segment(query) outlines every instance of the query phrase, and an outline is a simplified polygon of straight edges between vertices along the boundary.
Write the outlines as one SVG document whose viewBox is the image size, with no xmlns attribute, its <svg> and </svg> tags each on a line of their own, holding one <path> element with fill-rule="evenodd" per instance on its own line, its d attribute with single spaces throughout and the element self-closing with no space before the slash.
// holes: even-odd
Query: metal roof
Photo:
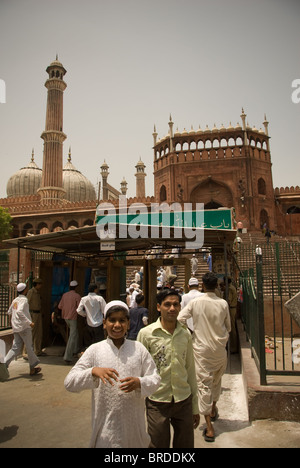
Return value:
<svg viewBox="0 0 300 468">
<path fill-rule="evenodd" d="M 54 253 L 62 253 L 66 255 L 73 255 L 84 257 L 107 256 L 116 252 L 135 250 L 147 250 L 152 248 L 156 245 L 159 245 L 166 249 L 170 249 L 175 246 L 185 246 L 186 239 L 182 238 L 178 238 L 162 239 L 161 237 L 153 238 L 143 238 L 133 239 L 129 237 L 123 239 L 115 238 L 115 249 L 101 251 L 101 242 L 96 231 L 96 226 L 82 228 L 17 238 L 4 240 L 3 245 L 7 248 L 18 248 L 39 251 Z M 232 244 L 236 236 L 236 230 L 213 230 L 204 230 L 204 246 L 211 247 L 220 247 L 225 244 Z"/>
</svg>

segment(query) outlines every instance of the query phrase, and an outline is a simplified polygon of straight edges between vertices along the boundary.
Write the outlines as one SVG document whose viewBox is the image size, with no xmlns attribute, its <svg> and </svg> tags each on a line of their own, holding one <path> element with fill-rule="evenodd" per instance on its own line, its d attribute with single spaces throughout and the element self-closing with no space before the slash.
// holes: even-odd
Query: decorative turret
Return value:
<svg viewBox="0 0 300 468">
<path fill-rule="evenodd" d="M 154 125 L 154 131 L 152 135 L 153 135 L 154 147 L 154 149 L 157 143 L 157 138 L 158 134 L 156 130 L 156 125 Z M 154 160 L 156 157 L 155 148 L 154 151 Z"/>
<path fill-rule="evenodd" d="M 108 192 L 107 181 L 109 173 L 109 167 L 105 160 L 102 166 L 101 167 L 102 185 L 103 189 L 103 199 L 106 200 L 108 199 Z"/>
<path fill-rule="evenodd" d="M 245 113 L 243 108 L 242 107 L 242 112 L 241 116 L 242 122 L 242 127 L 245 132 L 246 129 L 246 119 L 247 115 Z"/>
<path fill-rule="evenodd" d="M 268 129 L 269 122 L 267 120 L 266 113 L 264 116 L 264 120 L 263 124 L 265 129 L 265 134 L 268 136 L 269 136 Z M 267 143 L 267 150 L 270 151 L 270 148 L 269 139 L 268 137 Z"/>
<path fill-rule="evenodd" d="M 128 184 L 124 176 L 123 179 L 120 185 L 121 185 L 121 191 L 122 195 L 126 196 L 128 188 Z"/>
<path fill-rule="evenodd" d="M 174 122 L 172 121 L 172 117 L 170 113 L 169 124 L 169 129 L 170 145 L 170 152 L 173 152 L 174 148 L 173 147 L 173 139 L 174 135 L 173 132 L 173 128 Z"/>
<path fill-rule="evenodd" d="M 145 179 L 146 175 L 145 170 L 146 166 L 145 166 L 140 157 L 140 159 L 136 166 L 136 172 L 135 177 L 136 175 L 136 197 L 139 198 L 144 198 L 145 196 Z"/>
<path fill-rule="evenodd" d="M 269 135 L 268 130 L 268 126 L 269 122 L 267 121 L 266 114 L 264 116 L 264 120 L 263 124 L 265 128 L 265 134 L 268 136 Z"/>
</svg>

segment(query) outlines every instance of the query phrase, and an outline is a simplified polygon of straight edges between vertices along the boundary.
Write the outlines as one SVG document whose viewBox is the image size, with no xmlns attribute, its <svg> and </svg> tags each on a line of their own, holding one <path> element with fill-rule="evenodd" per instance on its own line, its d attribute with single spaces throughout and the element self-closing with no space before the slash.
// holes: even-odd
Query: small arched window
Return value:
<svg viewBox="0 0 300 468">
<path fill-rule="evenodd" d="M 266 184 L 264 179 L 262 178 L 261 177 L 258 181 L 258 194 L 262 195 L 266 195 Z"/>
<path fill-rule="evenodd" d="M 167 200 L 167 196 L 166 187 L 163 185 L 160 190 L 160 200 L 161 202 L 165 202 Z"/>
<path fill-rule="evenodd" d="M 33 235 L 35 234 L 34 229 L 32 225 L 33 224 L 26 223 L 28 224 L 25 224 L 22 230 L 22 237 L 25 237 L 29 235 Z"/>
</svg>

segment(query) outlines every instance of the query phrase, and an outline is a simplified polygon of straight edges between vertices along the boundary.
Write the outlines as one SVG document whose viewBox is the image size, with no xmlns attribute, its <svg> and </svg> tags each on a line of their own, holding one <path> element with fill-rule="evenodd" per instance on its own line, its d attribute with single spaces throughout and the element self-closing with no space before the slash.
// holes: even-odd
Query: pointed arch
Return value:
<svg viewBox="0 0 300 468">
<path fill-rule="evenodd" d="M 216 180 L 211 177 L 209 177 L 201 182 L 191 191 L 189 199 L 190 199 L 192 203 L 203 203 L 206 209 L 216 209 L 222 207 L 226 207 L 231 208 L 233 205 L 233 195 L 231 189 L 227 185 L 222 182 Z"/>
</svg>

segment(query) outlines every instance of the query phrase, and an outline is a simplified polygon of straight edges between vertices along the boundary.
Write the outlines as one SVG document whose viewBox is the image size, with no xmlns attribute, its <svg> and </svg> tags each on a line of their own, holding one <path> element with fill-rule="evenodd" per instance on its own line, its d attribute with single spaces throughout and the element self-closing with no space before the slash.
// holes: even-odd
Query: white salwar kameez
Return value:
<svg viewBox="0 0 300 468">
<path fill-rule="evenodd" d="M 65 381 L 65 386 L 68 391 L 77 392 L 87 389 L 92 389 L 92 436 L 90 444 L 90 448 L 149 448 L 150 438 L 146 431 L 145 414 L 145 398 L 156 392 L 160 384 L 160 378 L 153 360 L 146 348 L 139 342 L 126 340 L 119 350 L 110 339 L 90 346 L 68 375 Z M 129 377 L 139 377 L 141 384 L 141 389 L 127 394 L 120 390 L 120 382 L 114 382 L 114 387 L 108 383 L 104 384 L 100 379 L 92 376 L 93 367 L 110 368 L 115 369 L 119 374 L 119 380 Z"/>
<path fill-rule="evenodd" d="M 226 301 L 217 297 L 215 293 L 205 293 L 204 295 L 190 302 L 180 313 L 178 319 L 181 323 L 185 324 L 192 317 L 194 325 L 193 343 L 196 373 L 199 395 L 199 412 L 203 415 L 209 415 L 214 401 L 218 401 L 221 393 L 221 381 L 227 366 L 227 357 L 226 346 L 231 328 L 231 323 L 228 305 Z"/>
</svg>

